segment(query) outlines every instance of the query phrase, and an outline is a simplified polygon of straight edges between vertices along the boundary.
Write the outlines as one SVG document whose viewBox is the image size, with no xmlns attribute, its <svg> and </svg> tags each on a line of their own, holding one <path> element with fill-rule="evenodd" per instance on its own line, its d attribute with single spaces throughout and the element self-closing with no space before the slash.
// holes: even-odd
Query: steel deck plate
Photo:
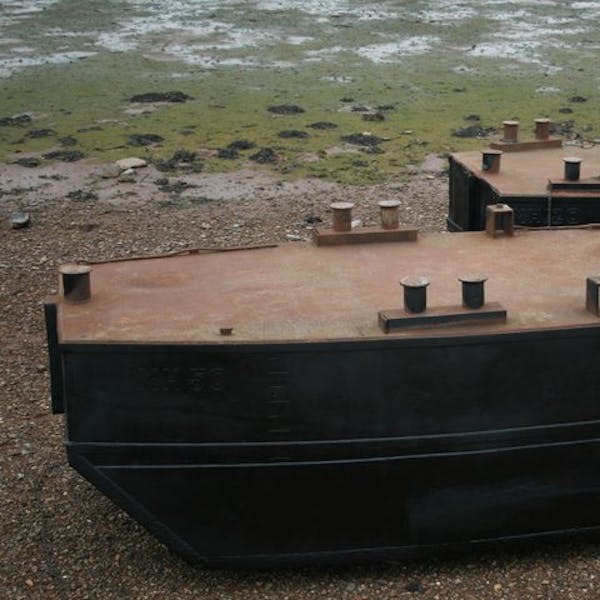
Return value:
<svg viewBox="0 0 600 600">
<path fill-rule="evenodd" d="M 481 171 L 482 155 L 480 151 L 457 153 L 452 155 L 454 159 L 480 178 L 488 183 L 502 196 L 548 196 L 548 180 L 561 180 L 564 175 L 563 157 L 575 155 L 583 159 L 580 176 L 582 180 L 589 179 L 600 175 L 600 146 L 595 146 L 591 148 L 567 148 L 541 149 L 518 152 L 505 152 L 501 158 L 500 172 L 493 174 Z M 555 190 L 551 193 L 555 197 L 567 197 L 572 196 L 583 197 L 589 195 L 597 197 L 599 192 Z"/>
<path fill-rule="evenodd" d="M 559 231 L 518 231 L 513 238 L 488 238 L 483 232 L 420 235 L 418 242 L 318 248 L 310 244 L 290 243 L 281 247 L 98 264 L 92 270 L 92 300 L 82 304 L 59 303 L 60 342 L 219 343 L 301 341 L 403 337 L 416 338 L 446 334 L 455 335 L 600 325 L 600 318 L 585 310 L 586 278 L 600 273 L 600 232 L 587 230 L 563 230 Z M 507 324 L 445 327 L 384 334 L 378 327 L 378 311 L 403 307 L 402 289 L 398 282 L 404 275 L 423 274 L 431 279 L 427 303 L 432 308 L 460 304 L 461 292 L 458 276 L 477 271 L 487 275 L 486 300 L 500 302 L 508 312 Z M 219 335 L 219 328 L 232 328 L 232 336 Z"/>
</svg>

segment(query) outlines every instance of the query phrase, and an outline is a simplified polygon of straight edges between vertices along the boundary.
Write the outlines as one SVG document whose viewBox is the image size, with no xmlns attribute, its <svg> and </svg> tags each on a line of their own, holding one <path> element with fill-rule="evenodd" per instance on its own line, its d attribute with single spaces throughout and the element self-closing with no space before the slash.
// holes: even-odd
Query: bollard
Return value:
<svg viewBox="0 0 600 600">
<path fill-rule="evenodd" d="M 425 276 L 408 276 L 401 279 L 400 283 L 404 289 L 404 308 L 406 312 L 415 313 L 420 313 L 426 310 L 427 302 L 426 289 L 430 282 Z"/>
<path fill-rule="evenodd" d="M 59 272 L 61 276 L 60 281 L 63 296 L 66 302 L 77 303 L 86 301 L 91 298 L 91 286 L 90 279 L 91 267 L 87 265 L 69 264 L 59 266 Z"/>
<path fill-rule="evenodd" d="M 396 200 L 385 200 L 377 202 L 380 208 L 381 227 L 388 230 L 393 229 L 397 229 L 399 226 L 398 209 L 400 202 Z"/>
<path fill-rule="evenodd" d="M 348 202 L 335 202 L 330 205 L 330 207 L 333 211 L 333 230 L 337 232 L 344 232 L 351 231 L 352 227 L 352 209 L 355 204 Z"/>
<path fill-rule="evenodd" d="M 485 301 L 484 285 L 487 280 L 487 276 L 480 274 L 469 274 L 458 277 L 458 279 L 462 285 L 462 304 L 465 308 L 478 309 L 484 305 Z"/>
<path fill-rule="evenodd" d="M 535 140 L 547 140 L 549 137 L 549 133 L 550 119 L 546 118 L 537 118 L 534 120 L 535 126 Z"/>
<path fill-rule="evenodd" d="M 482 171 L 489 173 L 498 173 L 500 169 L 501 157 L 503 153 L 501 150 L 487 149 L 482 152 Z"/>
<path fill-rule="evenodd" d="M 503 137 L 502 141 L 506 143 L 516 143 L 518 139 L 518 135 L 519 121 L 508 120 L 503 122 Z"/>
<path fill-rule="evenodd" d="M 580 168 L 582 161 L 582 159 L 578 157 L 563 157 L 564 165 L 564 179 L 570 181 L 578 181 L 580 177 Z"/>
</svg>

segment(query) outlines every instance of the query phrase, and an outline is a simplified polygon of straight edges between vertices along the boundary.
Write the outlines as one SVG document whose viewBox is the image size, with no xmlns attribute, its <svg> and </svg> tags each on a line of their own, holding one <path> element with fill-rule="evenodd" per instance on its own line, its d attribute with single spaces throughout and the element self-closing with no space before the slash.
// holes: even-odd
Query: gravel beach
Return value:
<svg viewBox="0 0 600 600">
<path fill-rule="evenodd" d="M 63 416 L 52 416 L 49 407 L 49 379 L 42 305 L 43 297 L 57 288 L 57 265 L 69 261 L 155 253 L 198 246 L 225 246 L 259 242 L 298 243 L 290 240 L 309 237 L 311 224 L 318 218 L 328 223 L 330 201 L 350 199 L 356 203 L 355 216 L 367 224 L 377 219 L 376 200 L 393 198 L 401 201 L 401 222 L 415 224 L 425 231 L 442 231 L 445 226 L 448 181 L 443 172 L 417 173 L 411 179 L 369 187 L 344 187 L 318 180 L 281 181 L 261 171 L 241 171 L 224 175 L 169 176 L 169 182 L 186 181 L 188 186 L 158 189 L 166 184 L 155 181 L 165 176 L 149 167 L 136 172 L 135 181 L 104 180 L 96 176 L 97 168 L 80 162 L 76 165 L 51 165 L 35 170 L 9 164 L 0 175 L 1 234 L 0 239 L 0 359 L 0 598 L 199 599 L 345 599 L 354 600 L 404 598 L 475 600 L 600 598 L 600 550 L 598 544 L 568 543 L 435 559 L 328 568 L 258 571 L 220 571 L 188 566 L 68 467 L 63 448 Z M 10 229 L 7 216 L 18 209 L 28 212 L 32 220 L 27 228 Z"/>
</svg>

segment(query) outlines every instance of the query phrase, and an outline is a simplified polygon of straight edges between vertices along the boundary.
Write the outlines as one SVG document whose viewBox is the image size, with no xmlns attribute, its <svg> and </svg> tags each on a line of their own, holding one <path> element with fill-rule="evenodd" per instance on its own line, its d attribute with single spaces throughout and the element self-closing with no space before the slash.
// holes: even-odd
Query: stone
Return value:
<svg viewBox="0 0 600 600">
<path fill-rule="evenodd" d="M 119 183 L 120 182 L 129 183 L 134 183 L 136 180 L 135 174 L 135 170 L 133 168 L 129 168 L 121 173 L 118 178 Z"/>
<path fill-rule="evenodd" d="M 127 157 L 129 158 L 124 158 L 116 161 L 116 165 L 120 167 L 123 170 L 139 168 L 146 167 L 148 163 L 144 159 L 136 157 Z"/>
<path fill-rule="evenodd" d="M 19 211 L 15 211 L 10 214 L 9 219 L 10 226 L 14 229 L 18 229 L 26 227 L 30 224 L 30 217 L 28 213 Z"/>
<path fill-rule="evenodd" d="M 102 166 L 100 173 L 100 176 L 105 179 L 116 178 L 121 174 L 122 170 L 120 166 L 115 163 L 110 163 Z"/>
</svg>

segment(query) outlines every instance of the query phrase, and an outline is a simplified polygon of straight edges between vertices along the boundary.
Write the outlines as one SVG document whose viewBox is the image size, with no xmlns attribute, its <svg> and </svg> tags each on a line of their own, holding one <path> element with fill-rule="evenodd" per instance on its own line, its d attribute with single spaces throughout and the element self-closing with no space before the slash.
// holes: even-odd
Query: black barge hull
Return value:
<svg viewBox="0 0 600 600">
<path fill-rule="evenodd" d="M 221 566 L 259 566 L 369 560 L 412 556 L 453 548 L 467 548 L 499 541 L 519 541 L 573 534 L 596 534 L 600 529 L 600 369 L 600 327 L 593 326 L 537 331 L 325 342 L 254 344 L 165 344 L 61 343 L 56 334 L 56 306 L 46 305 L 52 368 L 54 410 L 66 413 L 68 458 L 73 467 L 173 550 L 192 562 Z"/>
</svg>

